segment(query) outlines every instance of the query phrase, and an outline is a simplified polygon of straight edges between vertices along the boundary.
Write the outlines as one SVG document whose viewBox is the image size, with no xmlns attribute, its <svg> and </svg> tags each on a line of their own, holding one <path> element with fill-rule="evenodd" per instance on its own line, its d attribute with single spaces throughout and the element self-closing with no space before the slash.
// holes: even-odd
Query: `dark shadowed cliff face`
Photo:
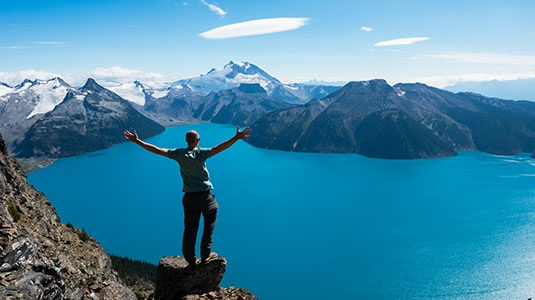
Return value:
<svg viewBox="0 0 535 300">
<path fill-rule="evenodd" d="M 174 125 L 194 122 L 193 111 L 199 106 L 202 99 L 202 94 L 193 91 L 189 88 L 185 86 L 176 86 L 172 88 L 169 88 L 168 93 L 164 96 L 159 98 L 155 98 L 152 93 L 146 97 L 145 103 L 143 107 L 143 112 L 157 122 L 166 126 L 169 125 Z"/>
<path fill-rule="evenodd" d="M 43 195 L 27 184 L 25 176 L 15 160 L 8 156 L 3 140 L 0 137 L 0 299 L 136 299 L 135 295 L 118 281 L 111 268 L 111 259 L 95 240 L 84 235 L 82 231 L 62 224 L 50 202 Z"/>
<path fill-rule="evenodd" d="M 244 126 L 250 125 L 268 112 L 287 108 L 293 106 L 287 103 L 275 101 L 269 99 L 264 89 L 258 84 L 241 84 L 239 87 L 228 90 L 224 90 L 216 93 L 211 93 L 203 98 L 202 103 L 194 112 L 193 117 L 205 121 L 209 121 L 222 124 L 230 124 Z"/>
<path fill-rule="evenodd" d="M 304 105 L 267 114 L 251 126 L 255 134 L 247 141 L 258 147 L 291 151 L 341 153 L 357 153 L 372 157 L 385 158 L 422 158 L 439 157 L 455 155 L 456 150 L 474 149 L 497 154 L 515 154 L 521 152 L 533 152 L 535 148 L 535 103 L 524 101 L 511 101 L 488 98 L 473 94 L 456 94 L 421 84 L 399 84 L 392 87 L 383 80 L 373 80 L 361 82 L 352 82 L 321 100 L 316 100 Z"/>
</svg>

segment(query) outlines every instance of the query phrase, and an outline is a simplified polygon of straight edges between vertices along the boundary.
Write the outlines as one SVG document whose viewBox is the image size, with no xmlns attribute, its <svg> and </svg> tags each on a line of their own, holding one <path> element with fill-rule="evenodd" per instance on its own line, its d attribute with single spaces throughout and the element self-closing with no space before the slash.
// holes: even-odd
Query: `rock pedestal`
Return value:
<svg viewBox="0 0 535 300">
<path fill-rule="evenodd" d="M 160 260 L 157 271 L 157 278 L 155 294 L 155 300 L 180 300 L 187 295 L 196 294 L 201 294 L 216 290 L 220 283 L 226 270 L 226 262 L 225 258 L 217 256 L 212 258 L 206 263 L 191 267 L 188 267 L 188 264 L 184 258 L 177 256 L 164 257 Z"/>
</svg>

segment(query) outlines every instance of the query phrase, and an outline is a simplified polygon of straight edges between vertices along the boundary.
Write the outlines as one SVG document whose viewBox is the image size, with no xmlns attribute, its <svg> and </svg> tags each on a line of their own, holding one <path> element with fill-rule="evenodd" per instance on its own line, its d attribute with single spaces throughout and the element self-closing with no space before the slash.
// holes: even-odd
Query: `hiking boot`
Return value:
<svg viewBox="0 0 535 300">
<path fill-rule="evenodd" d="M 205 264 L 214 259 L 218 257 L 217 253 L 213 252 L 211 252 L 207 258 L 202 258 L 201 260 L 201 264 Z"/>
<path fill-rule="evenodd" d="M 187 261 L 188 263 L 189 264 L 185 267 L 189 269 L 192 268 L 196 267 L 198 264 L 197 259 L 192 260 L 194 261 Z"/>
</svg>

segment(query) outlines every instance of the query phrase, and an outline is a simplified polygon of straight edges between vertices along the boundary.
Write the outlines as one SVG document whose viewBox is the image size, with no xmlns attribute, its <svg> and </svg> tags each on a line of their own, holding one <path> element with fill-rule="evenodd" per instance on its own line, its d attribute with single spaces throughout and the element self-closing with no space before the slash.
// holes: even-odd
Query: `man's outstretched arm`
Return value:
<svg viewBox="0 0 535 300">
<path fill-rule="evenodd" d="M 142 147 L 147 150 L 153 153 L 167 157 L 168 157 L 168 149 L 162 148 L 160 148 L 154 145 L 145 142 L 139 139 L 137 135 L 137 133 L 134 129 L 134 132 L 132 133 L 127 130 L 126 129 L 123 133 L 123 134 L 127 140 L 134 142 Z"/>
<path fill-rule="evenodd" d="M 235 136 L 234 136 L 228 140 L 212 148 L 211 147 L 210 155 L 213 156 L 227 149 L 232 146 L 235 142 L 241 139 L 248 138 L 249 138 L 252 131 L 252 130 L 248 127 L 241 131 L 239 127 L 237 127 Z"/>
</svg>

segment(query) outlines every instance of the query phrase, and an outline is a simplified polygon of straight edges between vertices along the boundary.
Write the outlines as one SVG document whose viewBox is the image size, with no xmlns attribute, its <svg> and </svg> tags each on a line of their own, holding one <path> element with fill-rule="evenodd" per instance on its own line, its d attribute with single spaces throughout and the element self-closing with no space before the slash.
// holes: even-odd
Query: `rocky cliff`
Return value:
<svg viewBox="0 0 535 300">
<path fill-rule="evenodd" d="M 7 148 L 0 137 L 0 299 L 136 299 L 134 293 L 119 282 L 111 267 L 111 259 L 95 239 L 91 238 L 83 231 L 61 223 L 53 207 L 43 194 L 37 191 L 26 182 L 26 178 L 16 161 L 7 155 Z"/>
</svg>

